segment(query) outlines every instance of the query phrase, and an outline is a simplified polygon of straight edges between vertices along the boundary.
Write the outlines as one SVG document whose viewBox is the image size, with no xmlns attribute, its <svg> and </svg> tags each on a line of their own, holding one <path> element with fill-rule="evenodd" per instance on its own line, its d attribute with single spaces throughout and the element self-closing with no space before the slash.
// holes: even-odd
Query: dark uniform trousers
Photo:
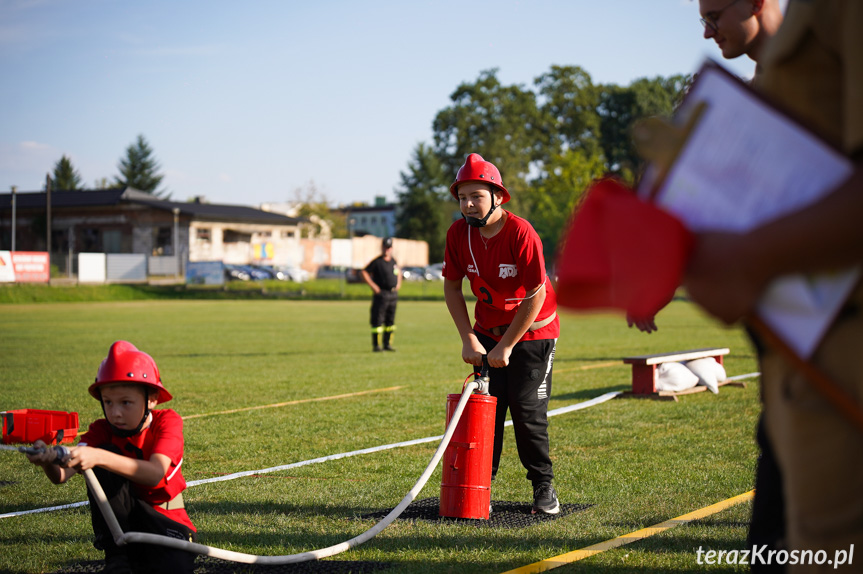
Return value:
<svg viewBox="0 0 863 574">
<path fill-rule="evenodd" d="M 520 460 L 527 472 L 527 479 L 535 484 L 539 482 L 551 482 L 553 478 L 552 464 L 549 453 L 547 410 L 552 387 L 552 368 L 556 339 L 550 339 L 518 342 L 514 347 L 507 368 L 489 368 L 490 394 L 497 398 L 492 473 L 493 478 L 498 470 L 502 451 L 507 410 L 511 412 L 517 449 Z M 478 340 L 488 351 L 498 343 L 493 339 L 477 332 Z"/>
<path fill-rule="evenodd" d="M 392 339 L 395 328 L 394 324 L 397 304 L 398 300 L 398 295 L 396 291 L 382 289 L 381 291 L 373 296 L 370 317 L 370 321 L 372 328 L 372 340 L 373 348 L 377 349 L 380 344 L 381 334 L 383 347 L 387 349 L 391 348 Z"/>
<path fill-rule="evenodd" d="M 373 296 L 370 321 L 373 327 L 377 327 L 382 325 L 391 326 L 394 324 L 398 295 L 396 291 L 382 290 Z"/>
<path fill-rule="evenodd" d="M 134 531 L 151 533 L 194 542 L 197 538 L 196 533 L 185 525 L 174 521 L 158 512 L 150 505 L 135 496 L 131 482 L 125 478 L 104 469 L 96 467 L 93 471 L 103 489 L 120 526 L 124 532 Z M 120 554 L 126 554 L 129 563 L 135 573 L 184 573 L 191 574 L 194 570 L 195 554 L 184 551 L 151 544 L 129 544 L 118 548 L 116 544 L 93 494 L 88 488 L 94 537 L 94 545 L 97 549 L 104 550 L 107 564 L 111 558 Z M 120 454 L 119 448 L 112 444 L 98 447 Z"/>
</svg>

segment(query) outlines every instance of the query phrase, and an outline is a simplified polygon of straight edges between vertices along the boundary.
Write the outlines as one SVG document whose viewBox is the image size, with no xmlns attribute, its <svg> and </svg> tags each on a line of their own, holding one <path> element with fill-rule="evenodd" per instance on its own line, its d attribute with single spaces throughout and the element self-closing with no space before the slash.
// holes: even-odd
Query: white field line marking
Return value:
<svg viewBox="0 0 863 574">
<path fill-rule="evenodd" d="M 746 379 L 753 378 L 760 376 L 760 372 L 752 372 L 754 373 L 749 373 L 732 377 L 729 377 L 724 380 L 728 381 L 733 381 L 742 380 Z"/>
<path fill-rule="evenodd" d="M 191 487 L 210 483 L 227 481 L 254 475 L 276 472 L 360 455 L 373 453 L 391 449 L 438 441 L 442 439 L 443 435 L 423 438 L 336 454 L 264 469 L 245 471 L 218 477 L 187 482 L 187 486 Z M 607 401 L 619 395 L 620 391 L 606 393 L 593 399 L 572 405 L 548 411 L 547 416 L 550 417 L 590 407 Z M 31 514 L 72 508 L 89 504 L 88 500 L 72 504 L 0 514 L 0 519 Z M 507 421 L 504 426 L 511 426 L 513 422 Z"/>
</svg>

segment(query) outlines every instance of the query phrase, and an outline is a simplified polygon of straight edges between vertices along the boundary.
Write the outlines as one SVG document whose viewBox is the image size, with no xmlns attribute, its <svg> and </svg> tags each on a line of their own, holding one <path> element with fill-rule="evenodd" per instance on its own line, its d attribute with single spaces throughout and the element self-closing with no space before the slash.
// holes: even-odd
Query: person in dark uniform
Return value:
<svg viewBox="0 0 863 574">
<path fill-rule="evenodd" d="M 393 255 L 393 240 L 390 236 L 382 240 L 382 254 L 371 261 L 362 271 L 362 276 L 373 292 L 370 318 L 373 348 L 373 352 L 388 351 L 396 351 L 392 346 L 392 339 L 395 328 L 394 322 L 398 297 L 397 293 L 401 286 L 401 275 Z M 383 345 L 381 348 L 381 334 Z"/>
</svg>

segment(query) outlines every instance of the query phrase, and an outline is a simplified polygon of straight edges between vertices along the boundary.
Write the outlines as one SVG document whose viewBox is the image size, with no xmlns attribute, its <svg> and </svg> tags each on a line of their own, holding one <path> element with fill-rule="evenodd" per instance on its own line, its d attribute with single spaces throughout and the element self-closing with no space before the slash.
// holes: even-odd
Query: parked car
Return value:
<svg viewBox="0 0 863 574">
<path fill-rule="evenodd" d="M 308 272 L 297 267 L 289 266 L 260 265 L 256 267 L 268 273 L 272 279 L 287 281 L 301 282 L 306 280 L 310 277 Z"/>
<path fill-rule="evenodd" d="M 425 280 L 425 272 L 424 268 L 418 267 L 403 267 L 401 271 L 403 280 L 416 281 L 420 281 Z"/>
<path fill-rule="evenodd" d="M 300 283 L 310 279 L 310 273 L 304 269 L 296 266 L 283 266 L 276 268 L 284 280 Z"/>
<path fill-rule="evenodd" d="M 443 263 L 437 263 L 426 267 L 424 275 L 426 280 L 443 280 Z"/>
<path fill-rule="evenodd" d="M 253 266 L 249 265 L 239 265 L 235 266 L 243 270 L 250 276 L 251 280 L 258 281 L 262 280 L 271 279 L 272 277 L 269 273 Z"/>
<path fill-rule="evenodd" d="M 346 278 L 346 271 L 345 267 L 328 265 L 324 265 L 319 267 L 316 274 L 316 279 L 342 279 Z"/>
<path fill-rule="evenodd" d="M 364 282 L 361 271 L 363 270 L 359 269 L 350 268 L 346 270 L 346 277 L 348 283 L 360 283 Z"/>
<path fill-rule="evenodd" d="M 234 280 L 249 281 L 251 278 L 250 274 L 239 266 L 229 264 L 224 265 L 225 280 Z"/>
<path fill-rule="evenodd" d="M 258 265 L 249 265 L 245 267 L 248 267 L 253 271 L 262 279 L 279 279 L 276 272 L 272 268 L 268 266 Z"/>
</svg>

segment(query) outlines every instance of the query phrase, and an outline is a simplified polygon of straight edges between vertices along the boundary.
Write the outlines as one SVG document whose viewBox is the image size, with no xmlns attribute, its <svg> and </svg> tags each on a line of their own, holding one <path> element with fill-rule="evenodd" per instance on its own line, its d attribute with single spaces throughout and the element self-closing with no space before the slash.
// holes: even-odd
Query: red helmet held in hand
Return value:
<svg viewBox="0 0 863 574">
<path fill-rule="evenodd" d="M 468 182 L 479 182 L 486 183 L 492 186 L 493 190 L 501 191 L 502 199 L 501 203 L 507 203 L 510 199 L 510 195 L 506 188 L 502 185 L 502 178 L 499 171 L 495 165 L 490 162 L 486 161 L 478 153 L 472 153 L 468 155 L 464 164 L 458 171 L 456 179 L 450 187 L 451 194 L 458 200 L 457 188 L 460 184 Z"/>
<path fill-rule="evenodd" d="M 157 404 L 172 400 L 172 395 L 163 387 L 157 365 L 150 355 L 140 351 L 131 343 L 122 340 L 113 343 L 106 358 L 102 361 L 95 380 L 88 390 L 93 397 L 101 401 L 100 387 L 111 384 L 128 383 L 143 385 L 157 391 Z"/>
</svg>

